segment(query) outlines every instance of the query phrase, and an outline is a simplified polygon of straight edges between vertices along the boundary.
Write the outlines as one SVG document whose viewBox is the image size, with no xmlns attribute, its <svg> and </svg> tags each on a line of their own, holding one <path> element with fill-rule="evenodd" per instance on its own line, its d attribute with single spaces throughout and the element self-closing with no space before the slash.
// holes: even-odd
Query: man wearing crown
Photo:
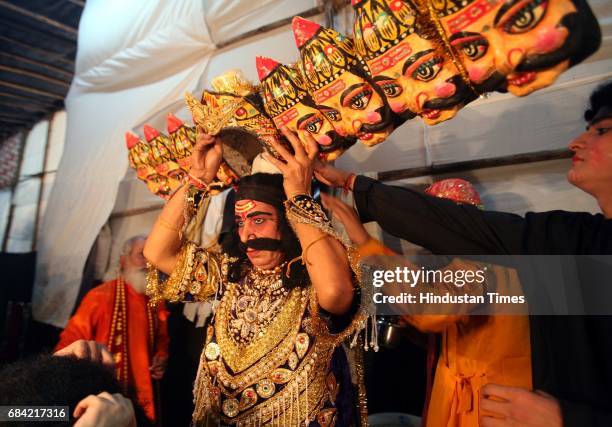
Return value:
<svg viewBox="0 0 612 427">
<path fill-rule="evenodd" d="M 146 274 L 146 261 L 143 256 L 145 236 L 135 236 L 125 242 L 120 260 L 121 272 L 117 279 L 99 285 L 86 294 L 74 316 L 70 319 L 54 351 L 58 351 L 78 340 L 93 340 L 106 346 L 114 357 L 116 375 L 126 393 L 134 393 L 134 397 L 141 406 L 149 419 L 154 420 L 160 415 L 156 412 L 155 382 L 163 377 L 168 356 L 167 310 L 161 306 L 155 310 L 147 305 L 149 299 L 145 296 Z"/>
<path fill-rule="evenodd" d="M 193 213 L 208 195 L 208 189 L 222 160 L 223 148 L 221 137 L 200 134 L 193 150 L 189 181 L 169 201 L 158 218 L 145 246 L 145 255 L 156 268 L 170 275 L 166 283 L 159 283 L 152 273 L 148 288 L 154 297 L 176 301 L 201 301 L 215 297 L 220 301 L 208 328 L 194 389 L 195 409 L 192 417 L 195 425 L 301 425 L 340 426 L 351 425 L 353 418 L 350 382 L 345 354 L 339 344 L 359 324 L 360 314 L 356 314 L 354 259 L 347 255 L 347 249 L 334 232 L 320 205 L 309 193 L 317 150 L 315 139 L 306 134 L 308 144 L 305 148 L 294 133 L 283 131 L 295 153 L 273 140 L 273 148 L 283 160 L 267 157 L 282 171 L 282 175 L 257 173 L 243 178 L 238 182 L 235 200 L 233 237 L 223 244 L 223 254 L 210 252 L 182 239 L 181 230 L 184 226 L 184 212 Z"/>
</svg>

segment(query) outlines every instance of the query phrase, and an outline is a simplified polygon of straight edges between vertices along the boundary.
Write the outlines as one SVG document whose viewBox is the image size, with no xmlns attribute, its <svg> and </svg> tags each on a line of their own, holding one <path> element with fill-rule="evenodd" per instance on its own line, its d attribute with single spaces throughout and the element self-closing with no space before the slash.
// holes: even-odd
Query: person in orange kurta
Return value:
<svg viewBox="0 0 612 427">
<path fill-rule="evenodd" d="M 481 389 L 487 384 L 498 384 L 532 390 L 530 334 L 528 317 L 520 315 L 503 315 L 475 316 L 467 314 L 429 315 L 403 315 L 403 320 L 423 332 L 441 334 L 441 341 L 432 388 L 428 396 L 423 426 L 432 427 L 479 427 Z M 334 197 L 322 195 L 324 206 L 344 225 L 349 237 L 356 245 L 361 257 L 383 255 L 392 256 L 397 254 L 367 233 L 354 209 Z M 480 198 L 471 185 L 464 180 L 445 180 L 434 184 L 425 191 L 429 194 L 459 202 L 481 206 Z M 489 270 L 499 289 L 513 288 L 518 281 L 517 273 L 513 270 L 495 266 Z M 455 259 L 445 269 L 470 269 L 475 266 L 471 263 Z"/>
<path fill-rule="evenodd" d="M 106 346 L 113 355 L 117 377 L 127 391 L 132 391 L 135 399 L 142 407 L 149 419 L 155 420 L 158 415 L 156 409 L 156 384 L 163 376 L 168 356 L 167 310 L 161 305 L 155 311 L 147 306 L 148 299 L 144 294 L 146 283 L 146 261 L 142 254 L 146 237 L 136 236 L 126 242 L 120 259 L 121 273 L 117 279 L 103 283 L 86 294 L 74 316 L 68 322 L 55 349 L 57 351 L 80 339 L 93 340 Z"/>
</svg>

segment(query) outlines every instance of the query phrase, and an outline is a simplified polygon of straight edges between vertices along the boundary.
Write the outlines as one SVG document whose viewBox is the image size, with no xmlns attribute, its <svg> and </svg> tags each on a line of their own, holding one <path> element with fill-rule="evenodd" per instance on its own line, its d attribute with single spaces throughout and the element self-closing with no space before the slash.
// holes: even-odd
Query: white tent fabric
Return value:
<svg viewBox="0 0 612 427">
<path fill-rule="evenodd" d="M 119 185 L 127 169 L 127 157 L 123 142 L 123 133 L 182 99 L 185 91 L 195 91 L 201 84 L 211 58 L 216 52 L 215 43 L 278 19 L 277 10 L 289 16 L 311 8 L 316 4 L 311 0 L 267 0 L 263 2 L 208 0 L 177 0 L 162 2 L 143 0 L 120 1 L 116 0 L 92 0 L 87 2 L 80 23 L 75 75 L 66 102 L 68 121 L 64 153 L 45 215 L 40 241 L 33 301 L 33 314 L 36 320 L 62 327 L 70 316 L 79 290 L 85 260 L 98 233 L 107 220 L 115 202 Z M 230 49 L 225 49 L 229 59 L 216 74 L 234 66 L 230 57 L 236 58 Z M 291 46 L 292 41 L 285 32 L 282 38 L 284 45 Z M 252 62 L 257 51 L 240 56 Z M 288 55 L 280 60 L 294 59 Z M 275 53 L 272 47 L 267 53 Z"/>
</svg>

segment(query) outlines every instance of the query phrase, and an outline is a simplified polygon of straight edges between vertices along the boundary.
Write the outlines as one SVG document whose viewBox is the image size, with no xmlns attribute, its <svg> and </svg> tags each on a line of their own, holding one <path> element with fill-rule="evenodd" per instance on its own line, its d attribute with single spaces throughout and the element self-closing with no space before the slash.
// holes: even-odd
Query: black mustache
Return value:
<svg viewBox="0 0 612 427">
<path fill-rule="evenodd" d="M 447 98 L 437 98 L 426 101 L 423 105 L 423 109 L 428 110 L 440 110 L 452 108 L 461 103 L 466 104 L 477 98 L 476 94 L 471 91 L 460 76 L 456 75 L 446 81 L 453 84 L 456 86 L 455 94 Z"/>
<path fill-rule="evenodd" d="M 473 84 L 478 93 L 483 93 L 495 91 L 505 91 L 507 86 L 507 81 L 506 76 L 496 71 L 492 75 L 483 82 L 479 84 Z"/>
<path fill-rule="evenodd" d="M 339 135 L 336 131 L 333 130 L 326 133 L 326 136 L 331 137 L 332 143 L 328 145 L 318 145 L 320 153 L 324 153 L 333 151 L 337 149 L 342 148 L 346 149 L 350 147 L 356 143 L 357 139 L 354 137 L 344 137 Z"/>
<path fill-rule="evenodd" d="M 571 57 L 581 47 L 583 36 L 583 30 L 581 25 L 579 25 L 580 17 L 576 11 L 562 17 L 561 24 L 568 29 L 568 35 L 564 43 L 560 48 L 553 52 L 545 54 L 533 55 L 524 58 L 516 68 L 517 72 L 537 71 L 555 66 Z"/>
<path fill-rule="evenodd" d="M 256 250 L 263 250 L 272 251 L 279 250 L 281 247 L 282 241 L 277 239 L 265 238 L 257 238 L 248 240 L 246 243 L 240 242 L 239 244 L 240 250 L 245 251 L 248 247 Z"/>
<path fill-rule="evenodd" d="M 360 129 L 358 133 L 375 133 L 384 130 L 389 127 L 392 123 L 391 118 L 391 111 L 389 107 L 385 101 L 385 104 L 381 107 L 376 110 L 375 111 L 381 115 L 381 121 L 377 123 L 373 124 L 363 124 Z M 384 96 L 382 99 L 384 100 Z"/>
</svg>

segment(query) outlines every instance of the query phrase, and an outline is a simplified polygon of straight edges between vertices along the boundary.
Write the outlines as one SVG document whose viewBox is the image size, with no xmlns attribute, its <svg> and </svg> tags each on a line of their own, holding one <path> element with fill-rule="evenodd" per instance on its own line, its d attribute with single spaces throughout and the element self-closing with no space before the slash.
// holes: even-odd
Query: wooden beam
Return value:
<svg viewBox="0 0 612 427">
<path fill-rule="evenodd" d="M 69 83 L 55 78 L 51 77 L 35 72 L 23 70 L 16 68 L 3 65 L 0 64 L 0 71 L 5 71 L 19 75 L 30 77 L 39 80 L 49 83 L 61 86 L 67 89 L 69 88 Z"/>
<path fill-rule="evenodd" d="M 257 28 L 229 39 L 216 45 L 218 49 L 221 49 L 240 42 L 251 37 L 268 32 L 277 28 L 290 24 L 294 16 L 291 16 Z M 324 12 L 324 6 L 322 5 L 307 10 L 298 14 L 300 16 L 306 18 L 320 14 Z"/>
<path fill-rule="evenodd" d="M 33 121 L 22 119 L 7 117 L 0 115 L 0 123 L 10 123 L 18 125 L 26 125 L 33 124 Z"/>
<path fill-rule="evenodd" d="M 74 28 L 47 17 L 25 9 L 3 0 L 0 0 L 0 6 L 40 22 L 60 30 L 67 34 L 69 38 L 76 41 L 77 37 L 78 30 Z"/>
<path fill-rule="evenodd" d="M 42 57 L 48 57 L 59 62 L 63 62 L 70 65 L 72 69 L 74 66 L 74 60 L 72 59 L 66 58 L 56 53 L 46 50 L 38 48 L 35 46 L 7 37 L 0 35 L 0 40 L 7 42 L 16 46 L 24 50 L 30 51 Z M 6 46 L 3 46 L 3 49 L 6 50 Z"/>
<path fill-rule="evenodd" d="M 22 120 L 26 120 L 24 121 L 28 122 L 32 121 L 28 119 L 31 117 L 34 118 L 35 114 L 30 114 L 27 118 L 26 116 L 25 118 L 23 114 L 16 114 L 5 112 L 0 110 L 0 120 L 3 118 L 13 119 Z M 46 112 L 41 112 L 42 115 Z"/>
<path fill-rule="evenodd" d="M 0 86 L 3 86 L 22 91 L 35 94 L 44 96 L 58 100 L 63 100 L 65 96 L 39 89 L 32 88 L 17 84 L 4 81 L 0 81 Z"/>
<path fill-rule="evenodd" d="M 73 73 L 54 66 L 18 55 L 4 52 L 0 52 L 0 57 L 6 57 L 13 61 L 17 61 L 29 64 L 37 67 L 44 68 L 65 76 L 69 79 L 69 81 L 73 78 Z"/>
<path fill-rule="evenodd" d="M 26 95 L 20 95 L 12 93 L 0 93 L 0 97 L 10 98 L 36 105 L 40 105 L 41 107 L 50 108 L 54 108 L 54 101 L 50 101 L 45 99 L 41 99 L 40 97 L 35 98 L 29 97 Z"/>
<path fill-rule="evenodd" d="M 23 111 L 32 112 L 46 112 L 50 110 L 53 106 L 47 105 L 34 104 L 29 101 L 28 104 L 18 103 L 14 102 L 8 103 L 0 103 L 0 112 L 4 108 L 6 108 Z M 13 99 L 17 99 L 17 102 L 19 102 L 19 99 L 15 97 L 12 97 L 8 94 L 0 94 L 0 97 L 4 97 Z M 29 100 L 25 98 L 21 98 L 27 101 Z"/>
<path fill-rule="evenodd" d="M 412 168 L 399 170 L 387 171 L 378 173 L 378 179 L 381 181 L 392 181 L 423 176 L 445 174 L 463 172 L 471 170 L 537 162 L 569 158 L 573 157 L 573 152 L 567 149 L 561 149 L 557 150 L 551 150 L 528 153 L 485 159 L 480 159 L 437 165 L 433 165 L 426 167 Z"/>
</svg>

